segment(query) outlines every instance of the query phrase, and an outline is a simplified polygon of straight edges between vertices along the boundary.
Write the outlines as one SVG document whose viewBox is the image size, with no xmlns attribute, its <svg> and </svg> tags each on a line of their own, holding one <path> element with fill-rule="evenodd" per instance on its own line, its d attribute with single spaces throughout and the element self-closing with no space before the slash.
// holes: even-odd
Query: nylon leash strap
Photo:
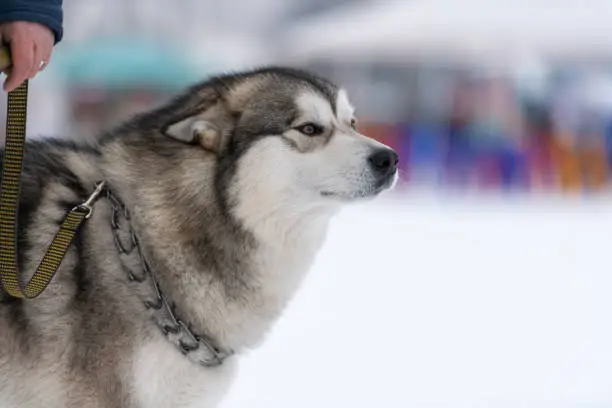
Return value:
<svg viewBox="0 0 612 408">
<path fill-rule="evenodd" d="M 40 295 L 48 285 L 57 271 L 74 237 L 84 220 L 90 216 L 92 211 L 90 205 L 95 197 L 93 196 L 86 202 L 73 208 L 67 214 L 43 258 L 29 282 L 24 286 L 20 283 L 18 260 L 18 210 L 20 198 L 20 191 L 21 175 L 25 145 L 27 115 L 28 81 L 26 81 L 8 94 L 5 148 L 2 164 L 0 183 L 0 279 L 2 286 L 7 293 L 14 297 L 31 299 Z M 0 64 L 6 57 L 6 49 L 0 48 Z M 102 186 L 96 190 L 99 195 Z"/>
</svg>

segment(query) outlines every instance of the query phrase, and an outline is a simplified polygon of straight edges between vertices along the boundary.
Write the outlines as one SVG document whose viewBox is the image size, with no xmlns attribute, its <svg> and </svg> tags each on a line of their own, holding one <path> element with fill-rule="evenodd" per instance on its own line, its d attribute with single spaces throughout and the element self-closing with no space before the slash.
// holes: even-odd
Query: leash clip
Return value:
<svg viewBox="0 0 612 408">
<path fill-rule="evenodd" d="M 92 193 L 87 199 L 87 200 L 80 204 L 74 207 L 73 210 L 74 211 L 80 210 L 86 212 L 85 219 L 90 218 L 93 213 L 93 204 L 98 197 L 99 197 L 103 190 L 105 186 L 105 181 L 101 181 L 96 184 L 96 188 Z"/>
</svg>

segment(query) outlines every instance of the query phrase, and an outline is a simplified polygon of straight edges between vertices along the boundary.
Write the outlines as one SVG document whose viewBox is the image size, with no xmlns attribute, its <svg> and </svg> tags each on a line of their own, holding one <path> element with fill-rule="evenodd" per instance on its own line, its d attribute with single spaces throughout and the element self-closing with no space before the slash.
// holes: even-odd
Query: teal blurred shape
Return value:
<svg viewBox="0 0 612 408">
<path fill-rule="evenodd" d="M 129 37 L 112 37 L 108 38 L 96 38 L 90 41 L 57 49 L 49 68 L 53 67 L 55 77 L 66 82 L 68 86 L 91 86 L 114 89 L 129 89 L 140 88 L 164 90 L 173 90 L 186 86 L 202 79 L 206 73 L 199 69 L 177 48 L 148 39 Z"/>
</svg>

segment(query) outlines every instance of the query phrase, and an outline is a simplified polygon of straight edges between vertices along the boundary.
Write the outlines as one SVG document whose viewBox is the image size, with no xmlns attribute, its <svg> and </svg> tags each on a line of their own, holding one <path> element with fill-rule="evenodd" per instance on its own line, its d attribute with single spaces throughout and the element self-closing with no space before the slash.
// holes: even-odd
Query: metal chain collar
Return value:
<svg viewBox="0 0 612 408">
<path fill-rule="evenodd" d="M 106 187 L 105 195 L 109 202 L 112 210 L 111 221 L 115 244 L 120 253 L 120 257 L 127 274 L 129 281 L 139 284 L 149 283 L 152 287 L 149 292 L 151 296 L 142 299 L 146 307 L 151 311 L 153 320 L 168 340 L 172 343 L 185 355 L 192 361 L 205 367 L 213 367 L 221 365 L 227 357 L 231 356 L 233 352 L 224 350 L 214 345 L 213 341 L 205 336 L 195 334 L 187 323 L 177 317 L 174 304 L 170 305 L 161 290 L 153 272 L 143 252 L 138 239 L 130 221 L 130 215 L 123 203 Z M 138 265 L 141 272 L 135 273 L 127 263 L 131 260 L 131 265 Z M 125 239 L 120 236 L 122 235 L 129 240 L 129 245 L 124 244 Z"/>
</svg>

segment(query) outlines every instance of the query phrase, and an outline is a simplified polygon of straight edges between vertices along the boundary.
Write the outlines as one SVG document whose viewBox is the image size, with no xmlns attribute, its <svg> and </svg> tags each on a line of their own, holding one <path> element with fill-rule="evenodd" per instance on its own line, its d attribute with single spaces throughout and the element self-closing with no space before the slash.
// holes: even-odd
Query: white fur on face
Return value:
<svg viewBox="0 0 612 408">
<path fill-rule="evenodd" d="M 351 123 L 354 119 L 354 110 L 345 91 L 340 89 L 337 96 L 335 116 L 328 101 L 320 95 L 312 93 L 301 94 L 297 99 L 297 104 L 304 117 L 322 125 L 331 131 L 328 142 L 319 148 L 310 152 L 299 154 L 295 159 L 295 164 L 298 180 L 303 186 L 307 188 L 319 199 L 354 199 L 372 196 L 379 192 L 376 186 L 377 180 L 368 163 L 368 159 L 373 152 L 386 146 L 359 133 L 351 127 Z"/>
<path fill-rule="evenodd" d="M 347 123 L 350 127 L 351 120 L 354 119 L 354 108 L 350 102 L 347 94 L 345 90 L 342 89 L 338 92 L 336 104 L 337 118 L 339 122 L 346 125 Z"/>
<path fill-rule="evenodd" d="M 344 90 L 337 94 L 336 113 L 325 97 L 313 91 L 305 91 L 297 96 L 296 103 L 300 113 L 292 126 L 308 123 L 314 123 L 326 129 L 321 136 L 307 136 L 294 129 L 287 129 L 283 136 L 296 143 L 294 148 L 287 141 L 277 137 L 267 137 L 256 142 L 240 160 L 233 190 L 234 197 L 238 198 L 238 211 L 245 222 L 257 223 L 272 217 L 277 219 L 282 215 L 289 220 L 304 219 L 304 215 L 335 210 L 341 202 L 374 196 L 380 192 L 379 181 L 368 163 L 368 157 L 378 149 L 388 147 L 355 131 L 351 126 L 354 111 Z"/>
</svg>

